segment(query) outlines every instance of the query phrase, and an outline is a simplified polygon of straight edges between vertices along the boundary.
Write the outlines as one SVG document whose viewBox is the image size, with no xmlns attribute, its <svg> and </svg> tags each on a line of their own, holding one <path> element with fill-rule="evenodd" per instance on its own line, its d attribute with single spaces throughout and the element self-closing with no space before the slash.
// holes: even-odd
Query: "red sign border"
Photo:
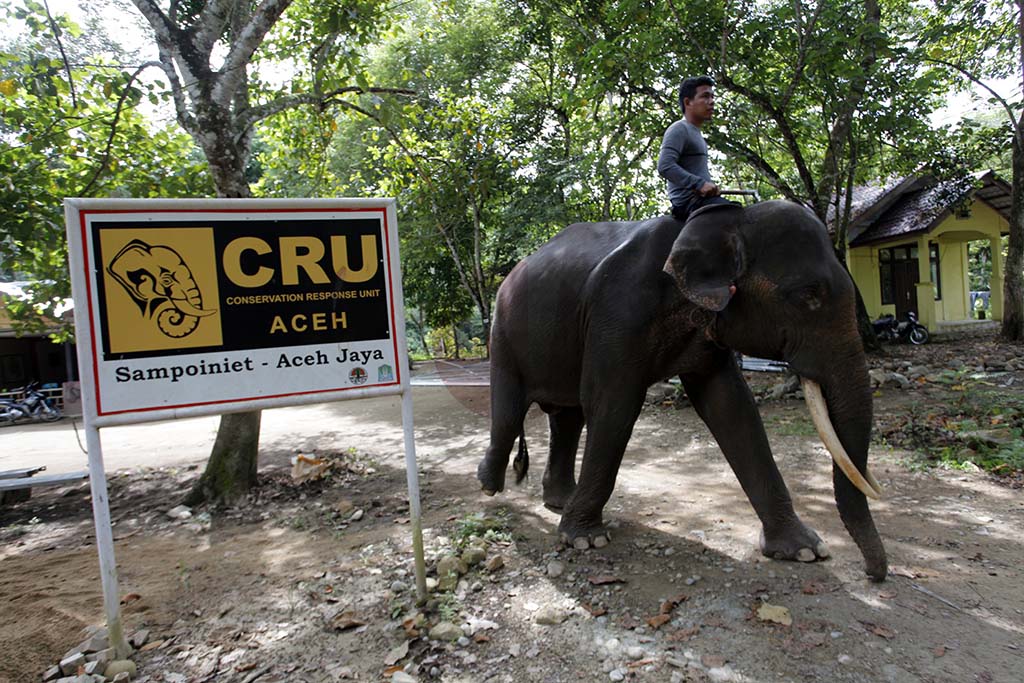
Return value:
<svg viewBox="0 0 1024 683">
<path fill-rule="evenodd" d="M 368 387 L 344 387 L 240 398 L 104 412 L 101 402 L 96 332 L 96 319 L 94 315 L 90 257 L 91 251 L 87 223 L 90 216 L 118 214 L 191 214 L 199 213 L 212 214 L 251 214 L 260 212 L 251 208 L 203 208 L 183 209 L 83 209 L 79 210 L 82 250 L 88 311 L 96 411 L 98 417 L 181 409 L 186 408 L 237 403 L 330 393 L 353 390 L 364 390 Z M 403 383 L 396 325 L 394 281 L 392 269 L 390 235 L 387 206 L 374 207 L 320 207 L 298 208 L 266 208 L 263 213 L 333 213 L 380 212 L 384 236 L 388 278 L 387 283 L 391 322 L 392 340 L 396 363 L 394 382 L 372 385 L 378 387 L 399 386 Z"/>
</svg>

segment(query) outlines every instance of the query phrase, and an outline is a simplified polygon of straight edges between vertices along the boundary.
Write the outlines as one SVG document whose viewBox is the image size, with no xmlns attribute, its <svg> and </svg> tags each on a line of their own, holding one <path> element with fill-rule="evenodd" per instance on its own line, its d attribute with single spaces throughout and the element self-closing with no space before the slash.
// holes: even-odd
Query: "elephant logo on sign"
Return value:
<svg viewBox="0 0 1024 683">
<path fill-rule="evenodd" d="M 217 309 L 203 309 L 202 296 L 190 270 L 178 252 L 168 246 L 153 246 L 136 239 L 124 246 L 111 261 L 106 271 L 121 284 L 136 303 L 145 317 L 154 318 L 161 332 L 170 338 L 183 338 L 192 333 L 198 325 L 200 318 L 215 314 Z"/>
</svg>

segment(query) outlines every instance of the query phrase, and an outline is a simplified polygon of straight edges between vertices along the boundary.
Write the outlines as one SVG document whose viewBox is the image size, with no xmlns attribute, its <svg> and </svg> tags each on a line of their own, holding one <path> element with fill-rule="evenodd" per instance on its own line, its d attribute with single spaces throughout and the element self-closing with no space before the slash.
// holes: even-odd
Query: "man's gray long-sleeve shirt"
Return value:
<svg viewBox="0 0 1024 683">
<path fill-rule="evenodd" d="M 674 123 L 666 130 L 660 150 L 657 169 L 660 175 L 667 180 L 669 198 L 673 206 L 687 206 L 697 195 L 697 190 L 706 182 L 712 182 L 708 166 L 707 146 L 700 129 L 683 119 Z"/>
</svg>

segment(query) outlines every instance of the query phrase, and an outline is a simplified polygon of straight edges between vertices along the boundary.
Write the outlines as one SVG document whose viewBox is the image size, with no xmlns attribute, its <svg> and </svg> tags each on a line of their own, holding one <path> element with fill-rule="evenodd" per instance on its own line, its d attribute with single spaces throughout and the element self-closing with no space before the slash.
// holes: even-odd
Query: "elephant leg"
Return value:
<svg viewBox="0 0 1024 683">
<path fill-rule="evenodd" d="M 829 556 L 828 548 L 816 533 L 801 521 L 794 510 L 790 495 L 772 456 L 767 437 L 753 397 L 738 368 L 731 351 L 722 351 L 711 372 L 704 374 L 686 374 L 681 376 L 684 387 L 698 414 L 711 431 L 762 523 L 760 549 L 764 555 L 776 559 L 811 561 Z"/>
<path fill-rule="evenodd" d="M 549 444 L 549 456 L 543 479 L 543 498 L 545 506 L 554 511 L 561 512 L 576 486 L 575 475 L 575 460 L 580 437 L 585 421 L 581 406 L 558 408 L 549 414 L 550 439 Z"/>
<path fill-rule="evenodd" d="M 505 476 L 510 454 L 516 438 L 521 434 L 528 406 L 525 389 L 517 373 L 510 371 L 492 359 L 491 374 L 491 421 L 490 442 L 484 457 L 478 466 L 477 477 L 486 495 L 493 495 L 504 490 Z"/>
<path fill-rule="evenodd" d="M 603 524 L 602 512 L 613 491 L 618 471 L 635 422 L 642 408 L 644 389 L 624 391 L 617 387 L 612 395 L 612 390 L 604 389 L 594 402 L 589 402 L 585 409 L 588 434 L 578 484 L 566 502 L 559 528 L 560 536 L 563 542 L 579 549 L 590 547 L 602 547 L 608 543 L 610 538 Z"/>
</svg>

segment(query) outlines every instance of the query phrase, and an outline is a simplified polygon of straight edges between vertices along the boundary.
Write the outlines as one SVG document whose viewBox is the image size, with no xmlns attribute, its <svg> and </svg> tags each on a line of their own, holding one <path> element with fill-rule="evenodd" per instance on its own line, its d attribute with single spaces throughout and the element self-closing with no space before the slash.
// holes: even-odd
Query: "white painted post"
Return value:
<svg viewBox="0 0 1024 683">
<path fill-rule="evenodd" d="M 131 650 L 125 638 L 121 617 L 117 578 L 117 571 L 114 551 L 107 485 L 104 468 L 99 431 L 87 421 L 85 427 L 94 520 L 109 641 L 119 659 L 127 657 Z"/>
<path fill-rule="evenodd" d="M 422 518 L 418 478 L 418 472 L 415 449 L 411 387 L 407 385 L 402 394 L 402 417 L 404 436 L 407 479 L 407 485 L 409 496 L 414 562 L 418 600 L 425 602 L 427 597 L 425 570 L 425 561 L 422 531 Z"/>
</svg>

